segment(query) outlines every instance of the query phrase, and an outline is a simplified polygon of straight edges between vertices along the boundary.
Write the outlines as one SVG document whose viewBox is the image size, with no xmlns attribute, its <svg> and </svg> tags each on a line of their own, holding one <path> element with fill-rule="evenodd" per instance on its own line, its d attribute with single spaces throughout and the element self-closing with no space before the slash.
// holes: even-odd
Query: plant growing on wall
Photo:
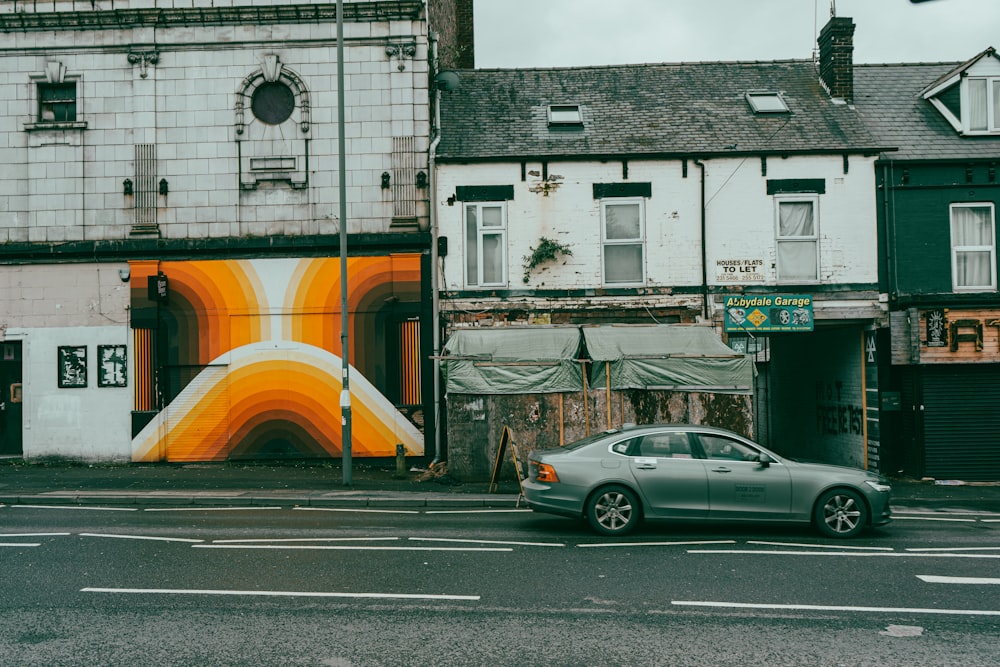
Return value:
<svg viewBox="0 0 1000 667">
<path fill-rule="evenodd" d="M 556 259 L 559 255 L 568 256 L 572 255 L 571 249 L 567 246 L 558 242 L 541 236 L 538 246 L 529 248 L 531 254 L 523 257 L 523 282 L 528 284 L 531 272 L 537 267 L 545 263 Z"/>
</svg>

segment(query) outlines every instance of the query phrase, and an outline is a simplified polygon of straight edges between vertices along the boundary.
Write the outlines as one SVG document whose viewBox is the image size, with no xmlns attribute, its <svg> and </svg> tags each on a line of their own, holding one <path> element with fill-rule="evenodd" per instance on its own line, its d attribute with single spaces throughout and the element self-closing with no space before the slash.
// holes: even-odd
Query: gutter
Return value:
<svg viewBox="0 0 1000 667">
<path fill-rule="evenodd" d="M 702 281 L 701 286 L 703 306 L 702 307 L 702 317 L 707 323 L 709 320 L 709 299 L 707 279 L 707 253 L 706 230 L 707 224 L 706 183 L 705 164 L 699 159 L 695 159 L 694 164 L 699 168 L 700 174 L 700 218 L 701 240 L 701 259 Z"/>
</svg>

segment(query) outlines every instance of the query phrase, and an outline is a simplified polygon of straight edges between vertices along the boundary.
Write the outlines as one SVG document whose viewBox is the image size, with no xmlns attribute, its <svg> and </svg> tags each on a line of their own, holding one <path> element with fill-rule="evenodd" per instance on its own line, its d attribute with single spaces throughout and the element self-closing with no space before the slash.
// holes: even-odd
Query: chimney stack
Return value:
<svg viewBox="0 0 1000 667">
<path fill-rule="evenodd" d="M 853 37 L 855 26 L 851 18 L 833 16 L 821 31 L 818 38 L 819 54 L 819 77 L 833 98 L 843 100 L 849 103 L 853 102 Z"/>
<path fill-rule="evenodd" d="M 474 0 L 427 0 L 427 13 L 429 29 L 438 33 L 439 37 L 438 47 L 439 65 L 440 70 L 459 69 L 471 69 L 475 67 L 473 12 Z"/>
</svg>

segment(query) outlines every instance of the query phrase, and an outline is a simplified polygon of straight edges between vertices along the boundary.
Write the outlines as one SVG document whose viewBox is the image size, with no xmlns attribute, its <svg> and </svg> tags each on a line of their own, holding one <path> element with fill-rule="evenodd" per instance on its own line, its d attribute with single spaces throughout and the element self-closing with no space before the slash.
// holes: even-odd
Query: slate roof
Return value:
<svg viewBox="0 0 1000 667">
<path fill-rule="evenodd" d="M 441 93 L 441 140 L 436 154 L 439 161 L 643 156 L 706 157 L 710 156 L 809 153 L 876 153 L 883 147 L 862 123 L 859 114 L 847 105 L 834 103 L 820 83 L 816 66 L 807 60 L 759 62 L 716 62 L 569 68 L 460 70 L 458 88 Z M 550 130 L 546 113 L 550 104 L 580 104 L 584 123 L 583 131 Z M 745 98 L 747 90 L 780 91 L 791 110 L 790 114 L 753 114 Z"/>
<path fill-rule="evenodd" d="M 883 156 L 893 160 L 936 160 L 990 158 L 1000 158 L 1000 136 L 961 136 L 921 94 L 928 86 L 956 69 L 961 63 L 932 63 L 871 65 L 854 65 L 855 104 L 868 126 L 881 142 L 899 147 L 897 152 Z"/>
</svg>

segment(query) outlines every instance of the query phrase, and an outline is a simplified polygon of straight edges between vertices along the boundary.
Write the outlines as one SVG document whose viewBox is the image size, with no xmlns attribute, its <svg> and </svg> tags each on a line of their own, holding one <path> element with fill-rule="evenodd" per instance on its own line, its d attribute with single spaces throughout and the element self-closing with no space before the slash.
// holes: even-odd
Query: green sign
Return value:
<svg viewBox="0 0 1000 667">
<path fill-rule="evenodd" d="M 810 332 L 814 330 L 813 300 L 811 296 L 805 295 L 734 295 L 724 297 L 724 328 L 727 333 L 748 332 Z"/>
</svg>

